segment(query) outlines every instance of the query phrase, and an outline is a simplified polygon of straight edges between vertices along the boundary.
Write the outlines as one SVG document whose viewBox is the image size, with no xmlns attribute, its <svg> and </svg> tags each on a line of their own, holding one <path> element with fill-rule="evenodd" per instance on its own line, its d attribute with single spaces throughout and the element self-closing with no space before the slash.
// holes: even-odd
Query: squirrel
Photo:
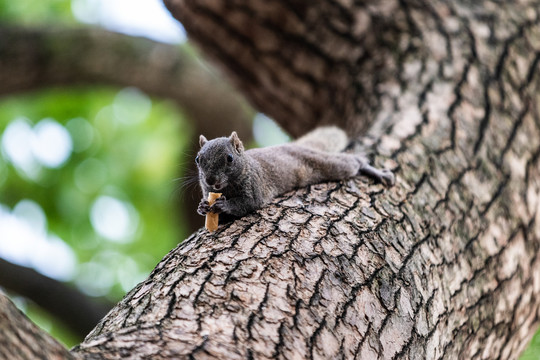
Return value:
<svg viewBox="0 0 540 360">
<path fill-rule="evenodd" d="M 200 185 L 203 193 L 203 197 L 197 209 L 198 213 L 203 216 L 210 212 L 223 213 L 237 217 L 241 217 L 261 208 L 277 196 L 294 189 L 326 181 L 347 179 L 362 174 L 374 178 L 388 187 L 393 186 L 395 181 L 393 174 L 390 170 L 373 168 L 362 155 L 341 152 L 349 145 L 349 138 L 343 130 L 332 126 L 317 128 L 293 142 L 281 145 L 245 150 L 242 142 L 235 131 L 228 137 L 220 137 L 210 141 L 200 134 L 199 143 L 201 148 L 195 159 L 198 168 Z M 223 193 L 211 207 L 206 199 L 210 191 Z"/>
</svg>

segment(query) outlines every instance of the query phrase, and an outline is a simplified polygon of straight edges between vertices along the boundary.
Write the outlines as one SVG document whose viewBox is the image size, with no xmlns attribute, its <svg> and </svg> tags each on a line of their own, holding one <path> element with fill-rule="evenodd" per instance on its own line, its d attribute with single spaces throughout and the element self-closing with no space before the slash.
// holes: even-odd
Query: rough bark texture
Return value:
<svg viewBox="0 0 540 360">
<path fill-rule="evenodd" d="M 57 360 L 64 359 L 68 360 L 73 359 L 78 359 L 81 357 L 69 353 L 63 346 L 34 324 L 11 303 L 11 302 L 0 290 L 0 359 L 25 360 L 44 359 Z"/>
<path fill-rule="evenodd" d="M 164 0 L 166 4 L 174 15 L 183 23 L 191 36 L 203 49 L 220 63 L 257 107 L 282 123 L 288 122 L 285 127 L 295 137 L 320 124 L 337 124 L 355 134 L 362 132 L 379 113 L 385 91 L 380 85 L 389 82 L 394 82 L 404 63 L 400 56 L 409 55 L 419 60 L 418 53 L 410 53 L 422 46 L 422 39 L 416 26 L 402 7 L 413 5 L 394 1 L 357 1 L 353 6 L 351 1 L 233 1 L 186 1 Z M 401 37 L 415 36 L 416 44 L 408 40 Z"/>
<path fill-rule="evenodd" d="M 313 186 L 284 195 L 273 204 L 211 234 L 200 230 L 168 254 L 150 275 L 119 303 L 74 352 L 92 358 L 158 358 L 405 359 L 517 358 L 538 324 L 540 296 L 540 76 L 540 25 L 538 1 L 503 2 L 417 1 L 360 1 L 166 0 L 167 5 L 201 46 L 222 62 L 259 108 L 296 135 L 320 123 L 337 123 L 354 132 L 369 128 L 368 137 L 359 141 L 360 147 L 373 146 L 376 164 L 395 168 L 398 184 L 388 191 L 363 179 Z"/>
<path fill-rule="evenodd" d="M 165 0 L 168 7 L 206 51 L 223 64 L 256 105 L 296 136 L 319 123 L 339 123 L 353 132 L 369 127 L 368 137 L 358 143 L 375 148 L 375 164 L 395 168 L 398 186 L 386 191 L 361 179 L 315 186 L 289 193 L 255 214 L 223 227 L 213 236 L 200 230 L 165 257 L 147 280 L 135 288 L 74 351 L 92 357 L 213 358 L 422 359 L 517 358 L 538 325 L 540 285 L 540 128 L 539 87 L 540 31 L 537 1 L 508 2 L 374 1 L 217 1 Z"/>
</svg>

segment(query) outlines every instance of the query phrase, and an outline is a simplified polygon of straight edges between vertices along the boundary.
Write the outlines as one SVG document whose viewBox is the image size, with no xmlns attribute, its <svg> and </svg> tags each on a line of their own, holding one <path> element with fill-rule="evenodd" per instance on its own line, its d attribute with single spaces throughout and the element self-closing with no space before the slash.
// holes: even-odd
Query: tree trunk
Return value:
<svg viewBox="0 0 540 360">
<path fill-rule="evenodd" d="M 145 281 L 132 290 L 73 351 L 89 358 L 213 358 L 422 359 L 517 358 L 538 325 L 540 294 L 540 126 L 539 92 L 540 26 L 537 1 L 510 2 L 334 1 L 164 0 L 199 45 L 223 65 L 260 110 L 274 117 L 282 126 L 296 136 L 322 123 L 337 123 L 355 134 L 368 130 L 358 147 L 374 149 L 374 163 L 395 169 L 398 184 L 389 191 L 362 178 L 301 188 L 276 199 L 274 203 L 211 234 L 201 229 L 168 254 Z"/>
<path fill-rule="evenodd" d="M 281 196 L 273 204 L 210 235 L 202 230 L 168 254 L 146 281 L 138 286 L 103 320 L 76 351 L 82 354 L 118 358 L 127 354 L 157 358 L 177 357 L 232 358 L 429 358 L 517 358 L 538 324 L 540 281 L 540 164 L 539 69 L 540 31 L 537 2 L 505 3 L 394 1 L 381 2 L 219 1 L 165 0 L 168 7 L 200 45 L 225 67 L 254 103 L 296 136 L 321 123 L 336 123 L 356 134 L 369 127 L 368 137 L 359 143 L 376 149 L 375 163 L 396 169 L 398 185 L 387 191 L 362 179 L 313 186 Z"/>
</svg>

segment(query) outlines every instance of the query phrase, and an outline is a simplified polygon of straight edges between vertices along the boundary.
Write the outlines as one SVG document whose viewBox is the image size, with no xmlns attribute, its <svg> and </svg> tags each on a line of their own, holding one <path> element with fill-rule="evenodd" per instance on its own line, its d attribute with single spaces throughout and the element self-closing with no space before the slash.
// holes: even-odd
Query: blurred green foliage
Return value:
<svg viewBox="0 0 540 360">
<path fill-rule="evenodd" d="M 520 357 L 520 360 L 539 360 L 540 358 L 540 331 L 537 331 L 530 343 L 528 347 L 522 354 Z"/>
<path fill-rule="evenodd" d="M 115 89 L 91 88 L 50 90 L 4 99 L 0 102 L 0 135 L 11 124 L 22 121 L 34 127 L 44 118 L 56 121 L 67 129 L 73 141 L 73 151 L 67 161 L 57 168 L 39 167 L 37 174 L 30 176 L 7 159 L 5 150 L 0 158 L 0 203 L 12 210 L 22 199 L 29 199 L 38 204 L 45 212 L 48 232 L 57 235 L 69 245 L 76 255 L 77 264 L 72 282 L 89 295 L 104 296 L 116 301 L 137 283 L 145 278 L 157 263 L 182 238 L 182 217 L 176 204 L 175 193 L 179 184 L 173 180 L 181 175 L 180 156 L 192 135 L 189 126 L 171 103 L 163 100 L 152 100 L 135 89 Z M 103 196 L 119 200 L 131 208 L 136 215 L 135 232 L 120 239 L 109 239 L 98 232 L 92 222 L 91 212 L 96 200 Z M 56 325 L 47 325 L 55 335 Z M 40 314 L 34 320 L 45 318 Z"/>
<path fill-rule="evenodd" d="M 4 23 L 8 22 L 21 24 L 40 23 L 74 23 L 75 21 L 71 8 L 72 0 L 49 0 L 45 1 L 25 0 L 12 1 L 6 0 L 0 0 L 0 21 Z"/>
<path fill-rule="evenodd" d="M 68 132 L 74 146 L 67 161 L 58 167 L 38 166 L 38 171 L 33 174 L 24 171 L 11 162 L 5 151 L 0 152 L 0 205 L 9 212 L 20 203 L 29 200 L 42 209 L 46 217 L 46 232 L 63 240 L 73 252 L 76 261 L 74 271 L 66 276 L 71 284 L 91 296 L 104 297 L 116 302 L 138 282 L 144 279 L 160 259 L 186 235 L 178 203 L 178 189 L 181 184 L 174 180 L 182 177 L 182 155 L 187 144 L 192 138 L 191 129 L 178 109 L 167 101 L 149 98 L 135 89 L 92 88 L 51 89 L 0 99 L 0 139 L 9 125 L 15 122 L 21 123 L 36 131 L 36 127 L 43 119 L 61 124 Z M 16 24 L 75 24 L 71 0 L 51 0 L 40 2 L 29 0 L 14 1 L 0 0 L 0 22 Z M 99 198 L 117 199 L 129 209 L 135 220 L 136 231 L 121 239 L 111 240 L 99 233 L 92 223 L 92 209 Z M 36 323 L 69 346 L 81 341 L 55 319 L 32 303 L 13 294 L 16 302 Z M 32 265 L 31 260 L 22 265 Z"/>
</svg>

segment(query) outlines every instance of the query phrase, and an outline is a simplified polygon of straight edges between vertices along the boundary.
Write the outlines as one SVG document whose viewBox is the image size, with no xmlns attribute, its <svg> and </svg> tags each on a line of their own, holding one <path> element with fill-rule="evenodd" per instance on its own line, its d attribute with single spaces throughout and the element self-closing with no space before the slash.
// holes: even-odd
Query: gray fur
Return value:
<svg viewBox="0 0 540 360">
<path fill-rule="evenodd" d="M 200 136 L 201 148 L 197 156 L 197 163 L 199 171 L 199 180 L 204 195 L 197 211 L 203 216 L 208 212 L 224 213 L 239 217 L 243 216 L 264 206 L 277 196 L 293 189 L 327 181 L 347 179 L 360 174 L 365 174 L 378 180 L 389 186 L 394 185 L 394 176 L 390 171 L 377 169 L 370 166 L 365 158 L 356 154 L 340 153 L 348 144 L 348 138 L 344 131 L 336 127 L 323 127 L 314 130 L 292 143 L 270 147 L 245 150 L 235 131 L 228 137 L 221 137 L 208 141 L 204 136 Z M 223 194 L 211 208 L 207 203 L 208 192 L 218 192 Z"/>
<path fill-rule="evenodd" d="M 295 144 L 327 152 L 333 152 L 335 153 L 343 151 L 349 143 L 348 135 L 340 128 L 333 126 L 326 126 L 317 128 L 296 140 Z"/>
</svg>

